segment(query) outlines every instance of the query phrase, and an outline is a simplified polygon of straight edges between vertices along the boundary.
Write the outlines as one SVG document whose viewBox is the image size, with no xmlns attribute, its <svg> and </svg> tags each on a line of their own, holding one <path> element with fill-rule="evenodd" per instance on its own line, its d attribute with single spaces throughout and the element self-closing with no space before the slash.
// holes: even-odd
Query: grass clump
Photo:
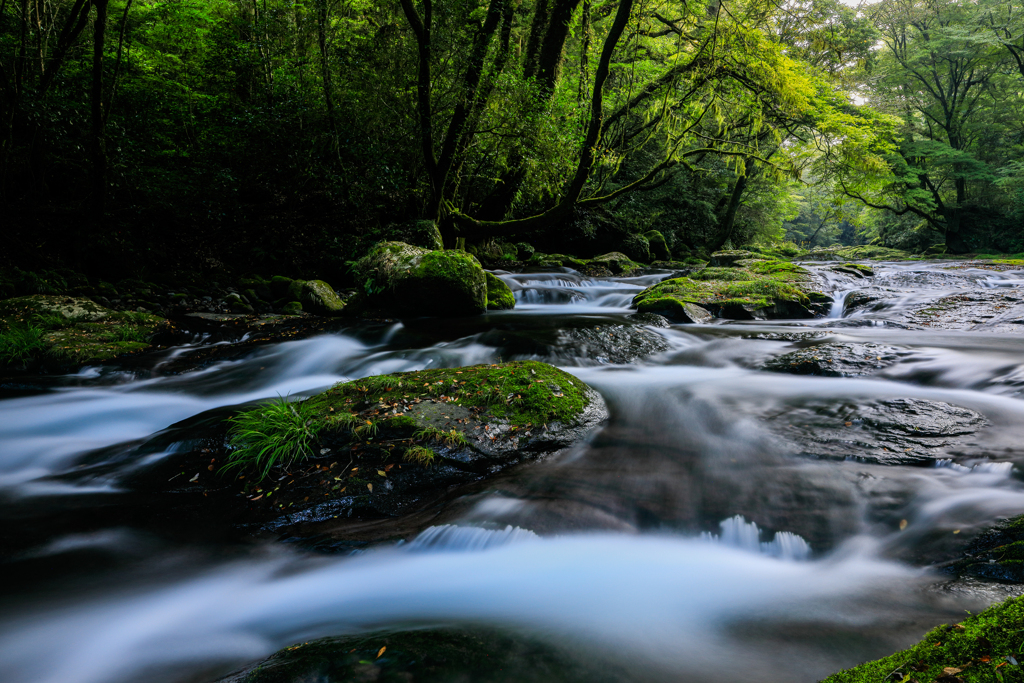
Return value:
<svg viewBox="0 0 1024 683">
<path fill-rule="evenodd" d="M 318 434 L 327 424 L 320 416 L 317 407 L 307 401 L 293 403 L 283 396 L 257 409 L 244 412 L 230 419 L 229 442 L 234 449 L 228 456 L 228 462 L 221 469 L 225 471 L 235 469 L 252 470 L 260 480 L 265 478 L 274 467 L 287 467 L 312 455 L 312 448 Z"/>
<path fill-rule="evenodd" d="M 887 657 L 836 673 L 825 679 L 823 683 L 874 683 L 884 681 L 916 681 L 923 683 L 960 680 L 966 683 L 1017 681 L 1024 680 L 1024 606 L 1024 598 L 1011 598 L 957 624 L 937 627 L 928 633 L 921 642 L 910 648 Z"/>
<path fill-rule="evenodd" d="M 416 445 L 408 448 L 403 455 L 403 460 L 407 462 L 418 464 L 424 467 L 428 467 L 432 465 L 437 455 L 428 448 Z"/>
<path fill-rule="evenodd" d="M 44 330 L 36 325 L 28 323 L 13 325 L 0 332 L 0 364 L 13 365 L 23 363 L 45 350 L 47 346 L 44 339 Z"/>
</svg>

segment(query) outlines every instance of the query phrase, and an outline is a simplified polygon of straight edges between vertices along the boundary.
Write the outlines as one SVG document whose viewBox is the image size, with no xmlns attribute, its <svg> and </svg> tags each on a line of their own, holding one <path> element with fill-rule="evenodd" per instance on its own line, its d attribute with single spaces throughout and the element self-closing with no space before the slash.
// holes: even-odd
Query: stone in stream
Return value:
<svg viewBox="0 0 1024 683">
<path fill-rule="evenodd" d="M 330 285 L 321 280 L 311 280 L 307 281 L 295 280 L 289 286 L 288 293 L 293 301 L 298 301 L 302 306 L 302 310 L 316 315 L 333 316 L 342 315 L 345 305 Z"/>
<path fill-rule="evenodd" d="M 232 518 L 253 528 L 275 529 L 342 518 L 341 524 L 360 520 L 399 517 L 441 500 L 456 488 L 486 478 L 519 463 L 541 458 L 579 442 L 609 415 L 600 394 L 568 373 L 534 360 L 380 375 L 340 384 L 297 404 L 278 402 L 251 409 L 233 418 L 228 450 L 204 448 L 169 458 L 126 484 L 131 488 L 173 490 L 205 494 L 211 505 L 233 506 Z M 243 457 L 252 457 L 266 446 L 281 449 L 283 465 L 268 467 Z M 225 457 L 239 464 L 224 471 Z"/>
<path fill-rule="evenodd" d="M 712 256 L 711 265 L 686 276 L 665 280 L 646 289 L 634 297 L 632 304 L 641 312 L 656 313 L 678 323 L 706 322 L 712 317 L 739 319 L 809 318 L 824 311 L 824 306 L 831 305 L 831 298 L 817 290 L 819 282 L 810 271 L 791 263 L 768 258 L 759 258 L 751 252 L 718 252 Z"/>
<path fill-rule="evenodd" d="M 842 401 L 813 401 L 772 414 L 767 420 L 779 433 L 796 444 L 802 454 L 825 459 L 840 459 L 853 458 L 860 461 L 888 465 L 915 465 L 934 464 L 938 459 L 949 458 L 952 450 L 969 445 L 967 439 L 988 423 L 985 417 L 973 410 L 943 402 L 912 398 L 895 398 L 862 402 Z"/>
<path fill-rule="evenodd" d="M 771 371 L 803 375 L 815 375 L 831 377 L 853 377 L 869 375 L 896 363 L 904 356 L 909 355 L 909 351 L 896 347 L 872 343 L 826 343 L 796 350 L 771 359 L 764 363 L 763 369 Z"/>
<path fill-rule="evenodd" d="M 390 316 L 461 316 L 476 315 L 487 311 L 488 289 L 485 273 L 477 259 L 469 254 L 458 250 L 431 251 L 399 242 L 385 242 L 374 247 L 371 252 L 358 261 L 353 269 L 359 293 L 349 304 L 350 313 L 371 317 Z"/>
<path fill-rule="evenodd" d="M 612 324 L 589 327 L 570 328 L 561 330 L 559 334 L 559 345 L 572 348 L 572 355 L 578 358 L 586 358 L 600 363 L 623 364 L 633 362 L 666 350 L 670 347 L 664 337 L 639 325 L 620 325 Z M 652 320 L 653 326 L 661 326 L 657 323 L 666 324 L 664 317 L 648 314 L 643 318 Z"/>
<path fill-rule="evenodd" d="M 293 683 L 361 681 L 442 683 L 460 681 L 477 681 L 491 683 L 520 683 L 527 681 L 558 683 L 609 683 L 644 680 L 639 671 L 629 672 L 590 653 L 571 652 L 552 645 L 549 639 L 518 635 L 480 627 L 468 628 L 440 628 L 391 631 L 321 639 L 284 648 L 268 658 L 221 678 L 218 683 Z M 382 598 L 386 597 L 388 586 L 382 586 Z"/>
<path fill-rule="evenodd" d="M 513 292 L 505 282 L 490 272 L 485 272 L 487 293 L 487 310 L 508 310 L 514 308 L 515 304 L 515 298 Z"/>
</svg>

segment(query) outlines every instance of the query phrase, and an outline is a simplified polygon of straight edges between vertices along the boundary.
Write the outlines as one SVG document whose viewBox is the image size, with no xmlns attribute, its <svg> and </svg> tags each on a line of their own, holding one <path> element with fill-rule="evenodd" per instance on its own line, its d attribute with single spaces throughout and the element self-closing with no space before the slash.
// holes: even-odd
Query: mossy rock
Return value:
<svg viewBox="0 0 1024 683">
<path fill-rule="evenodd" d="M 738 319 L 764 319 L 788 317 L 804 318 L 813 316 L 808 307 L 813 303 L 810 296 L 813 277 L 809 271 L 788 262 L 765 259 L 739 258 L 740 254 L 746 256 L 751 252 L 729 252 L 735 259 L 724 258 L 717 261 L 734 264 L 741 260 L 744 267 L 720 266 L 709 266 L 684 277 L 670 279 L 647 288 L 633 299 L 633 305 L 641 312 L 657 313 L 677 322 L 698 322 L 692 308 L 689 313 L 683 304 L 697 305 L 718 317 Z M 671 304 L 667 299 L 676 300 L 680 305 Z"/>
<path fill-rule="evenodd" d="M 535 252 L 535 248 L 531 245 L 524 242 L 520 242 L 515 245 L 517 249 L 518 254 L 520 259 L 528 260 L 532 257 Z"/>
<path fill-rule="evenodd" d="M 822 683 L 876 683 L 884 681 L 906 681 L 915 680 L 921 683 L 988 683 L 992 681 L 1021 681 L 1024 677 L 1021 668 L 1023 661 L 1020 633 L 1024 628 L 1024 598 L 1012 598 L 993 606 L 956 624 L 939 626 L 930 631 L 917 645 L 887 657 L 836 673 L 825 679 Z"/>
<path fill-rule="evenodd" d="M 345 305 L 329 284 L 321 280 L 311 280 L 307 281 L 295 280 L 290 285 L 288 291 L 289 297 L 302 304 L 302 310 L 316 315 L 329 316 L 335 316 L 342 315 Z"/>
<path fill-rule="evenodd" d="M 292 284 L 293 279 L 282 276 L 273 276 L 269 284 L 272 298 L 279 299 L 287 295 Z"/>
<path fill-rule="evenodd" d="M 416 220 L 412 225 L 408 231 L 409 235 L 408 243 L 431 250 L 443 250 L 443 243 L 441 234 L 438 225 L 433 220 Z"/>
<path fill-rule="evenodd" d="M 764 258 L 759 254 L 744 250 L 728 250 L 715 252 L 711 254 L 708 265 L 711 267 L 720 267 L 724 268 L 733 267 L 737 261 L 744 260 L 752 260 Z"/>
<path fill-rule="evenodd" d="M 587 264 L 592 267 L 598 266 L 606 268 L 614 274 L 622 276 L 630 274 L 641 266 L 626 255 L 620 252 L 610 252 L 591 259 Z"/>
<path fill-rule="evenodd" d="M 487 287 L 487 310 L 509 310 L 515 308 L 515 298 L 513 293 L 506 283 L 496 276 L 489 272 L 485 272 Z"/>
<path fill-rule="evenodd" d="M 653 259 L 659 261 L 672 261 L 672 255 L 665 239 L 661 232 L 656 230 L 647 231 L 643 236 L 648 240 L 650 254 Z"/>
<path fill-rule="evenodd" d="M 828 261 L 833 260 L 846 261 L 863 260 L 896 261 L 920 260 L 920 257 L 908 251 L 872 245 L 862 245 L 858 246 L 844 246 L 822 247 L 803 252 L 793 257 L 796 260 L 819 260 Z"/>
<path fill-rule="evenodd" d="M 281 308 L 281 312 L 285 315 L 299 315 L 303 313 L 303 306 L 301 302 L 297 301 L 291 301 L 284 304 Z"/>
<path fill-rule="evenodd" d="M 320 473 L 299 483 L 267 489 L 252 476 L 253 464 L 240 463 L 249 476 L 238 484 L 249 497 L 271 492 L 252 514 L 273 516 L 287 508 L 289 517 L 280 524 L 327 519 L 342 514 L 356 516 L 398 516 L 411 506 L 433 501 L 458 485 L 470 483 L 514 465 L 575 444 L 608 415 L 600 395 L 574 376 L 536 360 L 505 363 L 380 375 L 338 384 L 325 392 L 288 407 L 285 417 L 294 415 L 298 428 L 287 431 L 273 417 L 281 414 L 281 406 L 272 404 L 254 409 L 233 419 L 235 424 L 249 427 L 228 434 L 234 447 L 260 450 L 267 443 L 283 444 L 299 456 L 292 471 L 311 467 Z M 282 470 L 276 466 L 269 479 L 276 482 Z"/>
<path fill-rule="evenodd" d="M 65 369 L 79 365 L 106 361 L 152 348 L 153 337 L 167 325 L 163 318 L 144 313 L 114 311 L 100 306 L 89 299 L 56 295 L 34 295 L 0 302 L 0 364 L 18 368 Z"/>
<path fill-rule="evenodd" d="M 357 263 L 354 269 L 359 287 L 363 294 L 355 309 L 366 314 L 378 313 L 402 316 L 460 316 L 481 314 L 487 307 L 487 281 L 483 270 L 476 258 L 465 252 L 453 250 L 441 251 L 430 251 L 399 242 L 387 242 L 378 245 L 366 256 Z"/>
<path fill-rule="evenodd" d="M 617 251 L 624 253 L 635 262 L 644 263 L 648 263 L 652 260 L 650 244 L 647 238 L 641 235 L 633 234 L 626 234 L 619 243 Z"/>
<path fill-rule="evenodd" d="M 587 261 L 563 254 L 547 254 L 536 252 L 529 258 L 529 264 L 533 266 L 558 266 L 576 269 L 578 270 L 587 266 Z"/>
</svg>

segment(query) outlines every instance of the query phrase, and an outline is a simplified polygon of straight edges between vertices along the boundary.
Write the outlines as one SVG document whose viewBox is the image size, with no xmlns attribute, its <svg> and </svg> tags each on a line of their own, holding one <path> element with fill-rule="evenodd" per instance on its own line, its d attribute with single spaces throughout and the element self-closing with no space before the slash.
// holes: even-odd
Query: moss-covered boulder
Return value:
<svg viewBox="0 0 1024 683">
<path fill-rule="evenodd" d="M 601 396 L 574 376 L 542 362 L 521 361 L 501 364 L 427 370 L 370 377 L 340 384 L 303 402 L 269 404 L 235 416 L 229 438 L 233 448 L 228 457 L 236 464 L 229 469 L 247 478 L 234 481 L 239 493 L 259 504 L 253 513 L 271 520 L 287 509 L 287 519 L 268 522 L 277 525 L 330 519 L 343 513 L 345 518 L 401 514 L 410 507 L 436 499 L 454 486 L 470 483 L 511 466 L 576 443 L 608 415 Z M 268 445 L 282 456 L 270 464 L 255 457 Z M 222 476 L 203 470 L 201 482 L 214 487 L 224 484 Z"/>
<path fill-rule="evenodd" d="M 487 284 L 484 272 L 478 261 L 468 253 L 454 250 L 430 251 L 399 242 L 386 242 L 376 246 L 356 264 L 354 269 L 361 298 L 352 304 L 355 311 L 371 315 L 422 316 L 460 316 L 481 314 L 487 307 Z"/>
<path fill-rule="evenodd" d="M 1024 583 L 1024 515 L 1005 520 L 986 530 L 970 542 L 961 559 L 948 568 L 958 575 L 1010 583 Z"/>
<path fill-rule="evenodd" d="M 572 268 L 578 270 L 587 266 L 587 261 L 563 254 L 547 254 L 539 252 L 535 252 L 530 258 L 528 262 L 530 266 L 549 267 L 561 267 Z"/>
<path fill-rule="evenodd" d="M 812 274 L 807 270 L 788 262 L 754 258 L 750 252 L 729 252 L 730 258 L 718 260 L 732 263 L 734 267 L 709 266 L 692 273 L 687 277 L 673 278 L 649 287 L 634 298 L 633 305 L 641 312 L 657 313 L 677 322 L 702 322 L 696 318 L 701 314 L 693 307 L 701 307 L 713 316 L 735 319 L 806 318 L 814 316 L 811 306 L 824 306 L 829 297 L 813 290 L 816 283 Z"/>
<path fill-rule="evenodd" d="M 489 272 L 485 272 L 487 287 L 487 310 L 509 310 L 515 307 L 515 298 L 513 293 L 506 283 L 496 276 Z"/>
<path fill-rule="evenodd" d="M 644 236 L 648 241 L 650 254 L 653 259 L 657 261 L 672 261 L 672 255 L 665 239 L 661 232 L 656 230 L 652 230 L 645 233 Z"/>
<path fill-rule="evenodd" d="M 345 305 L 330 285 L 321 280 L 311 280 L 307 281 L 295 280 L 290 284 L 288 292 L 291 299 L 302 303 L 302 310 L 316 315 L 333 316 L 342 315 Z"/>
<path fill-rule="evenodd" d="M 48 370 L 66 369 L 78 365 L 105 361 L 151 348 L 153 337 L 167 325 L 163 318 L 140 312 L 121 312 L 107 309 L 86 298 L 57 295 L 33 295 L 0 301 L 0 366 L 28 369 L 33 368 Z"/>
<path fill-rule="evenodd" d="M 978 683 L 994 681 L 1021 681 L 1024 675 L 1021 670 L 1024 660 L 1021 643 L 1021 633 L 1024 629 L 1024 598 L 1012 598 L 993 606 L 956 624 L 938 626 L 928 633 L 917 645 L 887 657 L 836 673 L 825 679 L 822 683 L 876 683 L 886 681 L 917 681 L 921 683 Z"/>
<path fill-rule="evenodd" d="M 590 267 L 599 266 L 606 268 L 612 273 L 616 275 L 626 275 L 641 267 L 640 265 L 621 252 L 610 252 L 590 259 L 589 263 Z"/>
</svg>

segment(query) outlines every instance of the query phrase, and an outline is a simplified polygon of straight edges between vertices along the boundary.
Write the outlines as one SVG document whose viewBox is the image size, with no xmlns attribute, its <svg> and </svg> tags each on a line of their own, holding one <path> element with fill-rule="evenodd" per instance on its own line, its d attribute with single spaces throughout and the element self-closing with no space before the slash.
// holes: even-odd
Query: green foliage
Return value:
<svg viewBox="0 0 1024 683">
<path fill-rule="evenodd" d="M 993 606 L 978 615 L 971 615 L 958 624 L 937 627 L 928 633 L 919 644 L 888 657 L 837 673 L 825 679 L 822 683 L 874 683 L 878 681 L 905 681 L 916 680 L 922 683 L 958 678 L 968 683 L 1020 680 L 1020 662 L 1024 662 L 1022 636 L 1024 629 L 1024 599 L 1013 598 Z"/>
<path fill-rule="evenodd" d="M 280 398 L 257 409 L 243 412 L 230 419 L 229 442 L 233 449 L 228 456 L 228 462 L 220 470 L 225 471 L 238 469 L 253 472 L 259 481 L 265 478 L 274 467 L 286 468 L 312 455 L 312 446 L 317 435 L 325 425 L 316 406 L 308 402 L 292 402 L 284 397 Z"/>
<path fill-rule="evenodd" d="M 44 330 L 30 323 L 23 323 L 10 326 L 0 332 L 0 365 L 13 365 L 25 362 L 45 350 L 47 346 L 44 340 Z"/>
</svg>

